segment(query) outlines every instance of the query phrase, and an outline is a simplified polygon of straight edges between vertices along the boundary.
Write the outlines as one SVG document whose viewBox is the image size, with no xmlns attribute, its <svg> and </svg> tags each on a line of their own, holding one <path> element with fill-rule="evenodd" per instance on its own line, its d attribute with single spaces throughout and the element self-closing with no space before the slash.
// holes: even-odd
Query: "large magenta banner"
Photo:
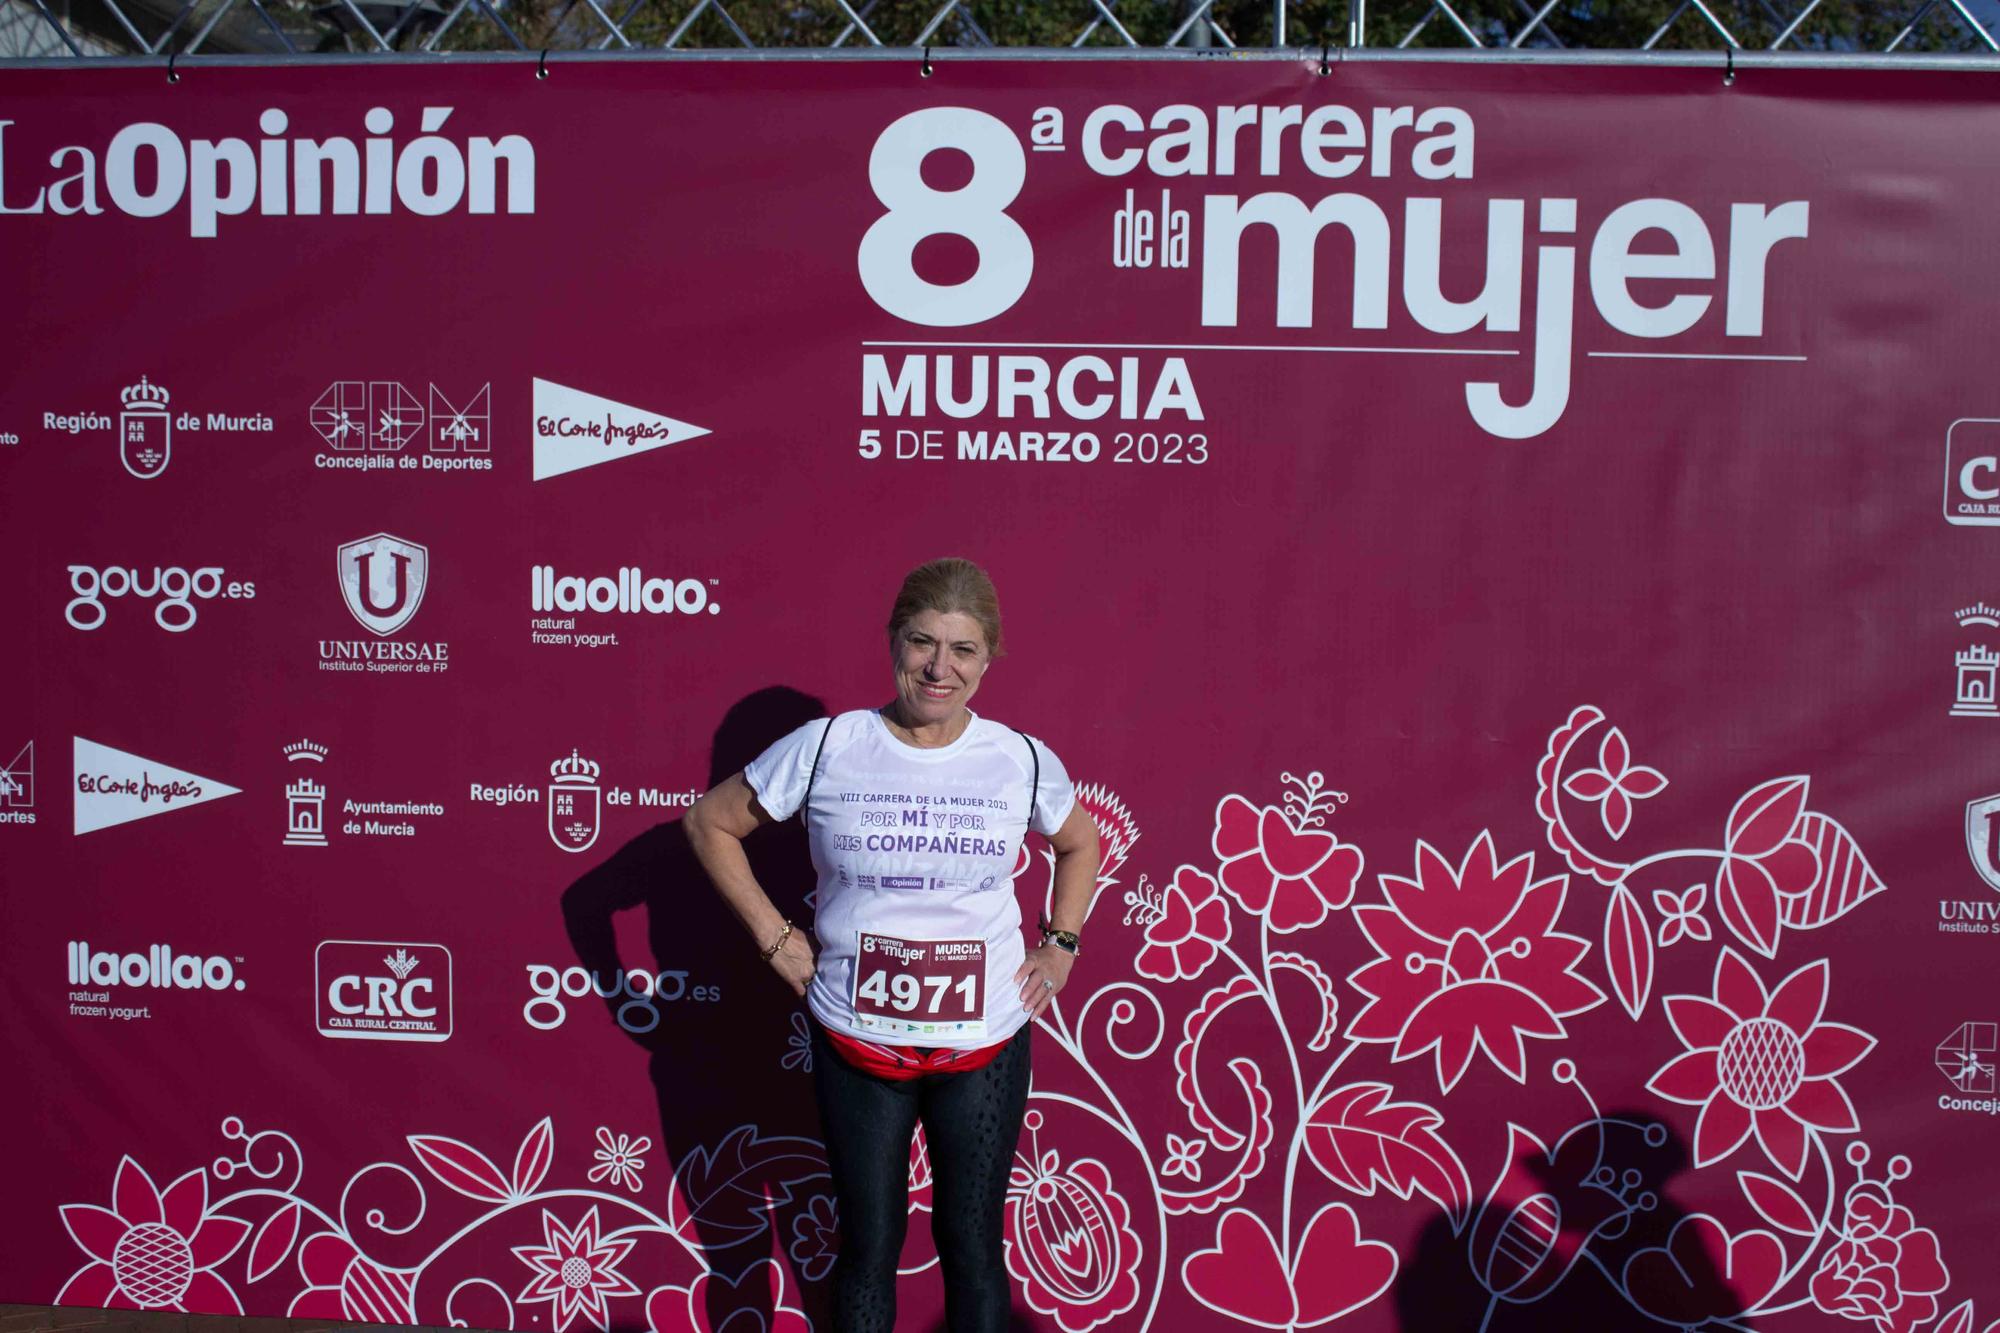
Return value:
<svg viewBox="0 0 2000 1333">
<path fill-rule="evenodd" d="M 1033 1038 L 1033 1091 L 1007 1203 L 1007 1272 L 1024 1329 L 1847 1329 L 1979 1333 L 2000 1319 L 1990 1164 L 2000 1103 L 2000 397 L 1991 366 L 1994 85 L 1969 73 L 1273 61 L 1039 61 L 910 60 L 529 62 L 0 72 L 0 307 L 11 327 L 0 417 L 6 687 L 0 694 L 6 1300 L 559 1332 L 824 1329 L 837 1226 L 812 1099 L 806 1016 L 707 887 L 678 826 L 692 798 L 806 720 L 890 697 L 884 622 L 902 572 L 935 555 L 968 554 L 994 574 L 1009 630 L 978 707 L 1046 741 L 1075 777 L 1107 851 L 1079 967 Z M 912 1144 L 903 1326 L 942 1327 L 922 1137 Z M 760 880 L 802 921 L 812 875 L 795 825 L 751 840 Z M 1039 839 L 1015 877 L 1029 920 L 1051 888 Z"/>
</svg>

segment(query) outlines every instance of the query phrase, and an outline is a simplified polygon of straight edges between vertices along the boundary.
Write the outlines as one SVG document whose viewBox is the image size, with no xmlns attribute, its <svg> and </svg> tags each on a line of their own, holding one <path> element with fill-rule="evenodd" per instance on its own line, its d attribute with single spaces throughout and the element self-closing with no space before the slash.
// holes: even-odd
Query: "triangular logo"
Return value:
<svg viewBox="0 0 2000 1333">
<path fill-rule="evenodd" d="M 533 382 L 533 476 L 537 481 L 653 450 L 709 434 L 708 429 L 536 377 Z"/>
<path fill-rule="evenodd" d="M 74 833 L 79 835 L 233 795 L 240 789 L 78 737 L 74 741 Z"/>
</svg>

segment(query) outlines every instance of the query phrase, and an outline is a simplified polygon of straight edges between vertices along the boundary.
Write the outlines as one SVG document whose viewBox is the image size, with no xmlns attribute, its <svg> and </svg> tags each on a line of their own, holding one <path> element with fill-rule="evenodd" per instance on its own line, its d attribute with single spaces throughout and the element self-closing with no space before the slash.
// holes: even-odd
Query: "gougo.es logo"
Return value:
<svg viewBox="0 0 2000 1333">
<path fill-rule="evenodd" d="M 531 997 L 523 1006 L 523 1017 L 535 1030 L 548 1031 L 561 1027 L 568 1016 L 567 1001 L 591 996 L 615 1003 L 614 1016 L 618 1025 L 631 1034 L 645 1034 L 660 1026 L 660 1005 L 681 1001 L 712 1002 L 720 1000 L 720 985 L 689 985 L 689 972 L 677 970 L 614 969 L 608 972 L 576 966 L 560 969 L 549 965 L 531 964 L 526 967 Z"/>
<path fill-rule="evenodd" d="M 76 629 L 90 631 L 101 627 L 109 618 L 104 599 L 119 599 L 129 596 L 144 599 L 161 598 L 152 613 L 156 622 L 163 630 L 178 633 L 190 629 L 197 620 L 196 600 L 230 599 L 247 600 L 255 597 L 254 582 L 228 580 L 222 567 L 156 567 L 143 573 L 135 568 L 113 566 L 105 568 L 75 564 L 67 566 L 73 597 L 65 607 L 65 620 Z"/>
</svg>

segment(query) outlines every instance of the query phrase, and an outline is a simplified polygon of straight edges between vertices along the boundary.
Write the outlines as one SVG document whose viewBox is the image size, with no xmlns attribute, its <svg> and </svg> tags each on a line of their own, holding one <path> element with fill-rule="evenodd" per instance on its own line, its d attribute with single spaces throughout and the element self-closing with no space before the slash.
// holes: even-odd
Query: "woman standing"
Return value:
<svg viewBox="0 0 2000 1333">
<path fill-rule="evenodd" d="M 891 1333 L 895 1316 L 895 1281 L 905 1233 L 910 1145 L 916 1124 L 923 1124 L 935 1186 L 933 1220 L 951 1333 L 997 1333 L 1008 1326 L 1009 1302 L 1002 1239 L 1005 1195 L 1029 1085 L 1031 1023 L 1067 983 L 1100 861 L 1097 834 L 1059 760 L 1041 743 L 971 712 L 968 705 L 1002 644 L 997 598 L 988 576 L 970 561 L 946 558 L 913 569 L 896 597 L 888 628 L 896 696 L 882 708 L 849 712 L 799 728 L 701 798 L 683 821 L 697 856 L 770 965 L 807 1001 L 814 1017 L 814 1079 L 839 1213 L 840 1249 L 834 1272 L 835 1328 L 841 1333 Z M 798 812 L 806 819 L 817 876 L 815 950 L 755 881 L 741 843 L 756 827 Z M 1047 835 L 1055 853 L 1053 919 L 1038 923 L 1038 947 L 1026 949 L 1011 876 L 1029 829 Z"/>
</svg>

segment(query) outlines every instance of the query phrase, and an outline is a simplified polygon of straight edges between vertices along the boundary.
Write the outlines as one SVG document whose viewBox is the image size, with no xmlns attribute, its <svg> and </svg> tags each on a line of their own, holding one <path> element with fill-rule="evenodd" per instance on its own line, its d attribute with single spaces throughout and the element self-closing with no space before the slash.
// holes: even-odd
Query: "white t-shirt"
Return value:
<svg viewBox="0 0 2000 1333">
<path fill-rule="evenodd" d="M 820 947 L 807 1001 L 821 1023 L 852 1036 L 897 1044 L 968 1049 L 1005 1040 L 1028 1020 L 1013 979 L 1026 954 L 1012 877 L 1029 818 L 1031 782 L 1039 756 L 1039 785 L 1033 801 L 1033 830 L 1049 836 L 1062 826 L 1075 802 L 1074 787 L 1060 761 L 1045 747 L 1002 725 L 972 716 L 964 732 L 947 747 L 920 749 L 896 738 L 876 710 L 859 710 L 808 723 L 775 743 L 743 770 L 765 811 L 782 820 L 798 810 L 819 754 L 806 818 L 817 879 L 815 931 Z"/>
</svg>

